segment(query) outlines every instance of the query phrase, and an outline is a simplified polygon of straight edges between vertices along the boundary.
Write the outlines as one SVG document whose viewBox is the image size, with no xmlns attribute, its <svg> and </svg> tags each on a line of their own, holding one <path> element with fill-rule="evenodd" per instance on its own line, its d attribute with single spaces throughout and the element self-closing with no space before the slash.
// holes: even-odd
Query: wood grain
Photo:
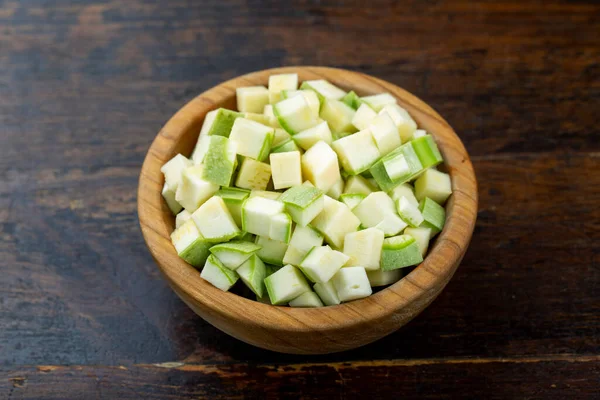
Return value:
<svg viewBox="0 0 600 400">
<path fill-rule="evenodd" d="M 416 316 L 435 299 L 451 278 L 465 253 L 474 228 L 477 211 L 477 185 L 473 169 L 463 144 L 443 118 L 422 101 L 396 86 L 367 75 L 340 69 L 317 67 L 286 67 L 251 73 L 220 84 L 196 97 L 175 114 L 160 131 L 150 148 L 143 164 L 138 192 L 138 211 L 141 229 L 149 249 L 168 282 L 179 297 L 204 319 L 228 334 L 253 345 L 278 352 L 298 354 L 322 354 L 352 349 L 372 342 L 396 330 Z M 442 232 L 431 247 L 424 261 L 399 282 L 367 298 L 331 307 L 308 309 L 269 306 L 216 288 L 201 278 L 196 269 L 179 258 L 170 240 L 170 235 L 174 228 L 174 218 L 161 195 L 164 180 L 160 168 L 176 154 L 190 155 L 198 138 L 198 133 L 206 113 L 219 107 L 235 108 L 235 89 L 244 86 L 267 85 L 270 74 L 297 73 L 300 81 L 325 79 L 347 91 L 353 89 L 360 96 L 387 92 L 396 97 L 399 105 L 408 111 L 420 127 L 433 135 L 444 157 L 444 165 L 451 177 L 453 193 L 446 207 L 446 223 Z"/>
<path fill-rule="evenodd" d="M 600 29 L 600 5 L 594 1 L 396 2 L 273 2 L 172 0 L 168 2 L 59 0 L 51 2 L 0 0 L 0 285 L 0 366 L 20 371 L 19 365 L 72 364 L 114 365 L 188 360 L 195 363 L 244 364 L 352 361 L 356 360 L 503 357 L 518 358 L 548 354 L 573 358 L 600 353 L 597 291 L 600 286 L 599 175 L 600 131 L 596 120 L 600 102 L 600 50 L 597 34 Z M 397 84 L 422 98 L 449 121 L 470 151 L 479 183 L 480 209 L 474 239 L 457 273 L 432 306 L 399 331 L 379 341 L 356 350 L 328 356 L 287 356 L 258 349 L 229 337 L 201 320 L 171 292 L 160 276 L 142 240 L 137 223 L 135 196 L 140 165 L 156 132 L 175 111 L 200 92 L 237 75 L 274 66 L 295 64 L 336 66 L 367 73 Z M 535 378 L 566 388 L 577 387 L 596 370 L 564 362 L 559 370 L 507 368 L 492 392 L 489 374 L 463 385 L 474 369 L 454 363 L 448 383 L 461 388 L 464 397 L 481 397 L 526 382 L 541 390 L 528 396 L 550 398 L 552 391 L 542 391 Z M 428 389 L 431 397 L 443 397 L 435 376 L 418 374 L 419 365 L 402 371 L 415 379 L 414 391 Z M 89 384 L 82 387 L 79 397 L 100 397 Z M 148 375 L 139 375 L 139 386 L 152 383 Z M 29 397 L 41 397 L 48 384 Z"/>
</svg>

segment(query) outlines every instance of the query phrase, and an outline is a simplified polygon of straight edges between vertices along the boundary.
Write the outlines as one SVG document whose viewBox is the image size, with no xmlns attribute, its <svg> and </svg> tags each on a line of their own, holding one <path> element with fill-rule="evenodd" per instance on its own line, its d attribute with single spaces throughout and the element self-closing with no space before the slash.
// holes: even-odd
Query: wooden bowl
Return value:
<svg viewBox="0 0 600 400">
<path fill-rule="evenodd" d="M 461 141 L 445 120 L 427 104 L 395 85 L 364 74 L 340 69 L 317 67 L 285 67 L 254 72 L 223 83 L 197 96 L 174 115 L 157 135 L 148 152 L 141 171 L 138 193 L 138 211 L 142 232 L 151 253 L 168 282 L 177 295 L 202 318 L 226 333 L 249 344 L 283 353 L 314 354 L 337 352 L 358 347 L 377 340 L 395 331 L 416 316 L 432 302 L 450 280 L 465 253 L 473 232 L 477 211 L 477 187 L 475 175 L 468 155 Z M 447 204 L 447 221 L 443 231 L 432 244 L 425 260 L 402 280 L 367 298 L 335 306 L 307 309 L 273 306 L 267 305 L 219 290 L 200 278 L 199 271 L 180 259 L 170 241 L 170 235 L 174 228 L 174 218 L 160 194 L 164 180 L 160 167 L 178 153 L 189 156 L 197 139 L 206 112 L 219 107 L 236 109 L 235 88 L 254 85 L 267 85 L 269 74 L 298 73 L 300 80 L 325 79 L 346 90 L 354 89 L 360 96 L 388 92 L 395 96 L 401 106 L 408 110 L 420 127 L 434 136 L 444 157 L 447 171 L 451 174 L 453 193 Z"/>
</svg>

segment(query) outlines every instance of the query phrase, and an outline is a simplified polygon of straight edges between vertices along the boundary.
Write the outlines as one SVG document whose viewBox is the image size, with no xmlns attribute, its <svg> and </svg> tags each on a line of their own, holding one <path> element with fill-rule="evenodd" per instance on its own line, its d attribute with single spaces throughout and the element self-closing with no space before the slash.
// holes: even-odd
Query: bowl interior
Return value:
<svg viewBox="0 0 600 400">
<path fill-rule="evenodd" d="M 151 252 L 169 283 L 182 299 L 205 319 L 234 336 L 254 344 L 245 334 L 224 327 L 230 319 L 237 320 L 248 329 L 277 329 L 287 332 L 328 331 L 355 326 L 367 322 L 374 325 L 373 340 L 383 336 L 376 327 L 377 323 L 392 318 L 398 321 L 396 328 L 412 318 L 434 299 L 452 276 L 469 243 L 475 222 L 477 206 L 477 190 L 474 172 L 464 146 L 446 121 L 429 106 L 409 93 L 390 83 L 359 73 L 337 69 L 317 67 L 288 67 L 261 71 L 239 77 L 219 85 L 198 96 L 176 113 L 162 129 L 151 146 L 142 169 L 138 194 L 138 209 L 142 231 Z M 174 218 L 162 198 L 161 191 L 164 180 L 159 168 L 178 152 L 189 157 L 197 140 L 204 117 L 208 111 L 221 107 L 235 109 L 235 87 L 266 85 L 270 74 L 297 72 L 301 81 L 312 79 L 326 79 L 346 90 L 354 90 L 360 96 L 388 92 L 397 98 L 398 104 L 408 110 L 420 127 L 433 135 L 445 159 L 445 169 L 451 175 L 453 194 L 446 204 L 447 220 L 444 230 L 431 245 L 426 259 L 402 280 L 367 298 L 339 305 L 314 309 L 304 309 L 270 306 L 227 292 L 223 292 L 201 279 L 198 271 L 179 258 L 170 242 L 170 235 L 174 228 Z"/>
</svg>

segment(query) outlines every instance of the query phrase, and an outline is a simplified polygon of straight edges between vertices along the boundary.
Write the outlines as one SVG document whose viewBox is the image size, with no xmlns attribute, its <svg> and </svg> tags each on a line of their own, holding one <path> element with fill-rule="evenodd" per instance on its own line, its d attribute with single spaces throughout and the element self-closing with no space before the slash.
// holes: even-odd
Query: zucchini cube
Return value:
<svg viewBox="0 0 600 400">
<path fill-rule="evenodd" d="M 332 249 L 328 246 L 324 246 L 320 247 L 313 247 L 305 257 L 300 264 L 299 267 L 310 281 L 323 283 L 329 281 L 336 273 L 349 259 L 349 257 L 343 253 Z"/>
<path fill-rule="evenodd" d="M 190 214 L 187 210 L 183 210 L 176 215 L 175 225 L 176 229 L 183 225 L 183 224 L 191 218 L 191 212 Z"/>
<path fill-rule="evenodd" d="M 359 96 L 353 91 L 350 91 L 340 100 L 352 108 L 356 110 L 359 108 L 362 103 Z"/>
<path fill-rule="evenodd" d="M 332 279 L 332 282 L 335 288 L 341 302 L 344 302 L 358 299 L 366 297 L 372 294 L 372 289 L 370 285 L 366 271 L 363 267 L 356 266 L 354 267 L 346 267 L 339 270 Z"/>
<path fill-rule="evenodd" d="M 303 152 L 302 148 L 298 146 L 298 145 L 294 140 L 290 139 L 286 141 L 279 144 L 279 145 L 275 146 L 271 149 L 271 153 L 281 153 L 285 152 L 298 151 L 302 154 Z"/>
<path fill-rule="evenodd" d="M 225 267 L 214 255 L 210 255 L 206 261 L 205 265 L 201 272 L 200 277 L 212 284 L 214 286 L 224 291 L 228 291 L 237 281 L 239 277 L 237 273 Z"/>
<path fill-rule="evenodd" d="M 266 190 L 268 184 L 271 177 L 271 165 L 257 161 L 249 157 L 245 157 L 242 162 L 237 175 L 235 186 L 246 189 L 257 190 Z"/>
<path fill-rule="evenodd" d="M 276 190 L 302 185 L 301 156 L 300 151 L 294 151 L 292 152 L 273 153 L 269 155 L 270 161 L 273 184 Z"/>
<path fill-rule="evenodd" d="M 200 133 L 199 137 L 206 135 L 210 136 L 215 135 L 229 137 L 233 125 L 236 119 L 243 116 L 242 113 L 222 108 L 211 111 L 206 114 Z"/>
<path fill-rule="evenodd" d="M 367 104 L 363 103 L 359 107 L 353 117 L 351 122 L 356 128 L 360 130 L 364 130 L 368 128 L 373 120 L 377 117 L 377 113 Z"/>
<path fill-rule="evenodd" d="M 285 304 L 304 293 L 312 290 L 303 275 L 297 268 L 291 265 L 286 265 L 274 273 L 268 276 L 264 281 L 270 300 L 273 305 L 278 305 Z"/>
<path fill-rule="evenodd" d="M 339 199 L 342 202 L 348 206 L 351 210 L 355 208 L 360 202 L 366 198 L 366 195 L 358 193 L 352 193 L 350 194 L 342 194 Z"/>
<path fill-rule="evenodd" d="M 271 150 L 272 149 L 285 142 L 291 139 L 291 135 L 281 128 L 276 128 L 271 146 Z"/>
<path fill-rule="evenodd" d="M 252 86 L 248 87 L 236 88 L 237 111 L 244 113 L 262 113 L 265 105 L 269 104 L 269 92 L 267 88 L 263 86 Z"/>
<path fill-rule="evenodd" d="M 392 199 L 384 192 L 372 192 L 358 205 L 352 211 L 358 218 L 363 226 L 369 228 L 377 228 L 383 231 L 385 236 L 392 236 L 401 232 L 407 225 L 396 213 L 395 205 Z"/>
<path fill-rule="evenodd" d="M 380 157 L 380 153 L 372 136 L 370 130 L 364 130 L 354 134 L 335 141 L 332 146 L 338 157 L 339 162 L 347 173 L 351 175 L 357 175 L 369 169 Z"/>
<path fill-rule="evenodd" d="M 225 203 L 235 222 L 237 226 L 242 226 L 241 214 L 242 206 L 245 200 L 249 197 L 250 193 L 248 190 L 235 188 L 231 187 L 223 187 L 214 195 L 221 197 Z"/>
<path fill-rule="evenodd" d="M 399 147 L 402 143 L 396 126 L 394 122 L 387 112 L 379 114 L 373 119 L 371 121 L 368 128 L 371 133 L 379 151 L 382 156 L 386 155 Z"/>
<path fill-rule="evenodd" d="M 405 221 L 409 225 L 414 228 L 418 227 L 423 223 L 424 219 L 418 207 L 411 203 L 412 202 L 403 196 L 397 201 L 397 209 L 398 213 L 404 222 Z"/>
<path fill-rule="evenodd" d="M 339 164 L 337 155 L 329 145 L 322 140 L 311 147 L 307 152 L 303 154 L 301 160 L 303 177 L 311 182 L 316 187 L 326 193 L 340 178 Z"/>
<path fill-rule="evenodd" d="M 325 99 L 331 99 L 338 100 L 343 98 L 346 94 L 346 92 L 326 80 L 310 80 L 302 82 L 301 89 L 311 90 L 315 91 L 318 95 L 321 102 Z"/>
<path fill-rule="evenodd" d="M 343 253 L 350 257 L 345 266 L 361 266 L 368 270 L 376 270 L 380 268 L 380 261 L 381 251 L 384 239 L 384 232 L 376 228 L 370 228 L 359 231 L 349 233 L 345 236 Z"/>
<path fill-rule="evenodd" d="M 219 185 L 208 181 L 203 178 L 204 174 L 203 172 L 204 166 L 202 165 L 195 165 L 184 170 L 182 176 L 181 182 L 176 191 L 176 199 L 188 212 L 193 213 L 212 196 L 219 190 Z"/>
<path fill-rule="evenodd" d="M 242 229 L 255 235 L 269 237 L 270 231 L 270 221 L 272 217 L 284 211 L 284 205 L 282 202 L 257 196 L 258 197 L 249 197 L 244 203 L 242 207 Z"/>
<path fill-rule="evenodd" d="M 431 236 L 431 229 L 422 227 L 416 228 L 412 228 L 410 227 L 405 229 L 404 234 L 407 234 L 413 237 L 416 241 L 418 245 L 423 258 L 428 250 L 429 243 Z"/>
<path fill-rule="evenodd" d="M 339 100 L 325 99 L 321 109 L 320 116 L 323 120 L 327 121 L 332 132 L 336 133 L 341 132 L 354 132 L 356 127 L 351 123 L 356 112 L 355 110 Z"/>
<path fill-rule="evenodd" d="M 181 154 L 178 154 L 175 156 L 161 167 L 161 171 L 164 175 L 165 179 L 165 183 L 170 191 L 175 192 L 181 182 L 182 178 L 183 171 L 193 165 L 191 161 Z"/>
<path fill-rule="evenodd" d="M 326 193 L 328 196 L 336 200 L 339 200 L 339 198 L 343 191 L 344 187 L 344 182 L 342 178 L 340 176 L 340 178 Z"/>
<path fill-rule="evenodd" d="M 285 206 L 286 211 L 289 213 L 294 222 L 301 226 L 305 226 L 311 222 L 323 209 L 324 201 L 324 197 L 322 191 L 316 188 L 302 185 L 297 186 L 293 186 L 281 195 L 279 199 Z"/>
<path fill-rule="evenodd" d="M 191 159 L 194 165 L 198 165 L 204 163 L 204 158 L 208 150 L 209 145 L 211 141 L 212 136 L 207 135 L 203 135 L 199 137 L 192 153 Z M 217 136 L 219 135 L 214 135 Z"/>
<path fill-rule="evenodd" d="M 243 156 L 252 158 L 258 161 L 263 161 L 268 158 L 275 131 L 274 128 L 259 123 L 245 118 L 237 118 L 231 130 L 230 139 L 235 145 L 234 151 Z"/>
<path fill-rule="evenodd" d="M 274 112 L 273 107 L 271 104 L 267 104 L 269 105 L 266 105 L 263 111 L 263 115 L 266 117 L 269 122 L 269 125 L 277 129 L 282 129 L 282 128 L 279 123 L 277 117 Z"/>
<path fill-rule="evenodd" d="M 380 113 L 388 113 L 394 122 L 398 129 L 399 134 L 403 143 L 407 142 L 412 139 L 413 134 L 417 128 L 417 125 L 408 112 L 403 108 L 396 104 L 388 104 L 381 109 Z"/>
<path fill-rule="evenodd" d="M 318 97 L 317 93 L 311 90 L 294 90 L 290 91 L 282 91 L 282 98 L 285 99 L 290 98 L 296 96 L 303 96 L 308 104 L 315 118 L 319 117 L 321 102 Z"/>
<path fill-rule="evenodd" d="M 324 235 L 326 242 L 338 249 L 342 249 L 343 247 L 346 234 L 357 231 L 361 223 L 357 216 L 344 204 L 325 195 L 323 210 L 315 217 L 311 223 L 312 226 Z"/>
<path fill-rule="evenodd" d="M 388 93 L 383 93 L 369 96 L 361 97 L 360 100 L 368 105 L 376 112 L 378 112 L 386 106 L 389 105 L 396 104 L 397 102 L 395 97 Z"/>
<path fill-rule="evenodd" d="M 237 163 L 236 152 L 236 148 L 229 138 L 221 136 L 207 136 L 209 139 L 208 147 L 203 161 L 202 178 L 207 181 L 221 186 L 225 186 L 229 185 Z M 242 120 L 242 118 L 238 118 L 236 121 Z"/>
<path fill-rule="evenodd" d="M 289 302 L 289 307 L 304 308 L 310 308 L 323 307 L 323 303 L 319 297 L 316 293 L 311 291 L 312 292 L 306 292 Z"/>
<path fill-rule="evenodd" d="M 269 100 L 272 105 L 278 103 L 282 97 L 281 92 L 285 90 L 297 90 L 298 86 L 298 74 L 278 74 L 276 75 L 271 75 L 268 82 Z"/>
<path fill-rule="evenodd" d="M 182 205 L 177 202 L 176 197 L 176 190 L 170 189 L 165 181 L 165 183 L 161 192 L 161 193 L 167 204 L 172 213 L 179 215 L 178 213 L 182 210 Z"/>
<path fill-rule="evenodd" d="M 264 296 L 265 292 L 264 279 L 266 278 L 267 272 L 266 267 L 262 260 L 255 254 L 254 254 L 235 270 L 236 272 L 247 287 L 251 290 L 260 298 Z"/>
<path fill-rule="evenodd" d="M 254 190 L 250 191 L 250 198 L 255 197 L 262 197 L 268 199 L 274 200 L 278 200 L 282 193 L 278 192 L 270 191 L 257 190 Z"/>
<path fill-rule="evenodd" d="M 275 215 L 270 218 L 269 237 L 270 239 L 287 243 L 290 241 L 292 228 L 292 220 L 289 214 L 283 212 Z"/>
<path fill-rule="evenodd" d="M 420 248 L 412 236 L 404 234 L 398 236 L 387 238 L 384 240 L 381 257 L 381 270 L 388 271 L 420 264 L 423 260 Z"/>
<path fill-rule="evenodd" d="M 309 105 L 303 96 L 296 96 L 291 98 L 281 101 L 273 106 L 273 111 L 278 121 L 282 128 L 292 135 L 294 135 L 302 131 L 317 125 L 318 121 L 317 117 L 315 117 Z"/>
<path fill-rule="evenodd" d="M 442 156 L 434 140 L 431 135 L 426 135 L 411 141 L 414 149 L 423 167 L 424 168 L 428 168 L 433 167 L 443 162 Z"/>
<path fill-rule="evenodd" d="M 270 121 L 268 117 L 261 113 L 253 113 L 245 112 L 247 113 L 243 113 L 243 118 L 262 124 L 262 125 L 271 126 Z"/>
<path fill-rule="evenodd" d="M 173 231 L 171 235 L 171 240 L 179 256 L 191 265 L 197 268 L 199 268 L 203 266 L 209 254 L 209 250 L 211 243 L 205 240 L 195 224 L 192 220 L 188 220 L 180 227 Z"/>
<path fill-rule="evenodd" d="M 417 199 L 421 200 L 427 197 L 439 204 L 444 204 L 452 192 L 450 176 L 434 169 L 426 169 L 415 182 L 415 194 Z"/>
<path fill-rule="evenodd" d="M 329 281 L 324 283 L 315 283 L 313 287 L 314 290 L 318 295 L 324 304 L 328 306 L 341 304 L 341 302 L 338 296 L 332 281 Z"/>
<path fill-rule="evenodd" d="M 305 226 L 296 225 L 287 249 L 283 258 L 283 263 L 298 266 L 307 254 L 313 247 L 318 246 L 318 247 L 322 246 L 324 238 L 322 234 L 309 225 Z"/>
<path fill-rule="evenodd" d="M 284 256 L 288 248 L 288 244 L 284 242 L 271 239 L 267 237 L 263 236 L 257 236 L 255 243 L 262 248 L 256 253 L 263 261 L 273 265 L 282 266 L 283 262 Z"/>
<path fill-rule="evenodd" d="M 241 265 L 261 249 L 261 246 L 250 242 L 238 240 L 233 240 L 228 242 L 215 245 L 210 248 L 210 253 L 215 255 L 221 262 L 224 266 L 232 270 L 236 270 Z"/>
<path fill-rule="evenodd" d="M 293 140 L 303 149 L 306 150 L 310 149 L 313 145 L 322 140 L 323 141 L 330 145 L 333 141 L 332 134 L 326 121 L 322 121 L 313 127 L 300 132 L 293 136 Z"/>
<path fill-rule="evenodd" d="M 446 216 L 445 209 L 440 205 L 431 199 L 427 197 L 420 201 L 419 208 L 424 219 L 424 220 L 421 226 L 432 230 L 432 237 L 434 236 L 442 230 L 445 224 L 445 220 Z"/>
<path fill-rule="evenodd" d="M 423 167 L 412 145 L 412 142 L 408 142 L 398 148 L 385 156 L 375 163 L 369 170 L 379 187 L 385 191 L 389 191 L 393 189 L 397 186 L 410 180 L 422 172 Z M 392 179 L 389 174 L 392 173 L 393 176 L 398 176 L 403 171 L 407 172 L 400 177 Z M 404 166 L 408 166 L 405 170 Z"/>
<path fill-rule="evenodd" d="M 397 269 L 389 271 L 385 271 L 381 269 L 376 269 L 378 270 L 367 271 L 367 274 L 371 287 L 375 287 L 386 286 L 394 283 L 398 281 L 403 277 L 404 273 L 403 269 Z"/>
<path fill-rule="evenodd" d="M 358 175 L 354 176 L 350 176 L 346 182 L 343 193 L 346 194 L 364 194 L 365 196 L 377 190 L 371 183 L 367 181 L 367 179 L 361 176 Z"/>
<path fill-rule="evenodd" d="M 241 233 L 222 198 L 218 196 L 213 196 L 203 204 L 193 213 L 191 217 L 202 235 L 210 242 L 224 242 L 239 236 Z"/>
<path fill-rule="evenodd" d="M 405 197 L 410 203 L 416 207 L 420 204 L 415 196 L 413 186 L 407 183 L 405 183 L 397 186 L 388 193 L 395 202 L 399 202 L 400 198 Z"/>
</svg>

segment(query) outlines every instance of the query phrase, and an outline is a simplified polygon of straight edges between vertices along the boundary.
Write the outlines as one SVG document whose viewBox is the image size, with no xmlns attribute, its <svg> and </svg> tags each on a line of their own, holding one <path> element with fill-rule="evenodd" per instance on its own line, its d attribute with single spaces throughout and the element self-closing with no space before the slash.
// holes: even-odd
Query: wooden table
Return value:
<svg viewBox="0 0 600 400">
<path fill-rule="evenodd" d="M 516 398 L 599 399 L 600 374 L 600 5 L 590 2 L 462 1 L 450 2 L 299 2 L 217 1 L 52 1 L 0 1 L 0 398 L 113 399 L 274 397 L 297 398 Z M 322 356 L 292 356 L 263 351 L 226 336 L 194 315 L 167 287 L 142 241 L 136 214 L 136 191 L 139 171 L 146 150 L 161 126 L 180 106 L 209 87 L 243 73 L 274 66 L 295 64 L 336 66 L 369 73 L 402 86 L 435 107 L 458 132 L 472 156 L 480 186 L 480 211 L 472 244 L 460 268 L 442 295 L 412 323 L 377 343 L 345 353 Z"/>
</svg>

